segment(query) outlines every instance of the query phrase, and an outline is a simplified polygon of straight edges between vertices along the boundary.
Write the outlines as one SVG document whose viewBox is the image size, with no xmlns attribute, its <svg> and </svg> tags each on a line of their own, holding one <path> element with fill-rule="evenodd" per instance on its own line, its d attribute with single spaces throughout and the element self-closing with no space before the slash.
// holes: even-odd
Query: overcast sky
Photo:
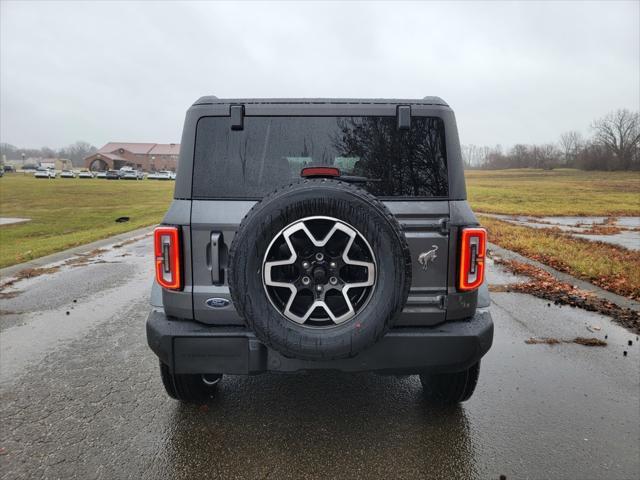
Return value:
<svg viewBox="0 0 640 480">
<path fill-rule="evenodd" d="M 197 97 L 211 93 L 221 97 L 375 97 L 420 98 L 426 95 L 442 96 L 456 111 L 462 143 L 485 145 L 546 142 L 556 141 L 562 132 L 575 129 L 587 135 L 591 120 L 617 108 L 640 109 L 640 1 L 561 2 L 363 3 L 271 3 L 71 2 L 2 2 L 0 14 L 0 141 L 26 147 L 59 147 L 81 139 L 99 146 L 108 141 L 179 142 L 185 110 Z"/>
</svg>

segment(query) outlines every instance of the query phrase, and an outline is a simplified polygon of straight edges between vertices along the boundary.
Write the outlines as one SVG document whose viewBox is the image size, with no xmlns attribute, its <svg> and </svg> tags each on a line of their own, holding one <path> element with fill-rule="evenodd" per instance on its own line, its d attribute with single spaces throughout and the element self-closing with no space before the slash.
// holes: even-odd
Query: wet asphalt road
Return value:
<svg viewBox="0 0 640 480">
<path fill-rule="evenodd" d="M 15 284 L 21 295 L 0 300 L 0 472 L 1 478 L 275 478 L 500 478 L 638 478 L 640 474 L 640 421 L 639 348 L 635 336 L 601 316 L 567 307 L 548 306 L 547 302 L 520 294 L 494 293 L 492 311 L 497 332 L 493 348 L 483 361 L 479 386 L 471 400 L 454 409 L 433 409 L 424 402 L 417 377 L 396 378 L 367 374 L 324 373 L 225 378 L 214 402 L 206 407 L 184 406 L 166 397 L 158 375 L 157 360 L 147 347 L 144 329 L 152 268 L 150 238 L 96 256 L 88 265 L 73 267 Z M 525 345 L 528 337 L 606 336 L 610 345 L 601 349 L 574 345 Z M 491 267 L 490 284 L 513 280 Z M 586 330 L 586 324 L 602 327 L 595 335 Z"/>
</svg>

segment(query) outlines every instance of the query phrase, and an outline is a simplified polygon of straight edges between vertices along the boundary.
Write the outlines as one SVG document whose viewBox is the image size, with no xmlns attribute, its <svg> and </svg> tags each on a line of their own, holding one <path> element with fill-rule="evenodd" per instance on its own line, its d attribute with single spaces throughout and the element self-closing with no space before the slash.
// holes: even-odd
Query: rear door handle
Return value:
<svg viewBox="0 0 640 480">
<path fill-rule="evenodd" d="M 211 278 L 213 284 L 222 284 L 222 276 L 220 268 L 220 255 L 222 239 L 222 232 L 212 232 L 210 237 L 211 269 Z"/>
</svg>

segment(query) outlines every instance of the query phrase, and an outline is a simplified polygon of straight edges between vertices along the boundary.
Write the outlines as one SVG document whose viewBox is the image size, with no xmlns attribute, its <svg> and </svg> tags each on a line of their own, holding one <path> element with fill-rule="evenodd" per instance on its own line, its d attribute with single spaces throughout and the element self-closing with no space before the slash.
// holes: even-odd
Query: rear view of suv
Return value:
<svg viewBox="0 0 640 480">
<path fill-rule="evenodd" d="M 419 374 L 427 398 L 436 403 L 454 404 L 471 398 L 478 379 L 481 358 L 492 345 L 493 327 L 484 279 L 486 235 L 467 204 L 462 161 L 454 113 L 442 99 L 430 96 L 420 100 L 239 99 L 227 100 L 209 96 L 197 100 L 186 115 L 173 203 L 154 235 L 156 272 L 147 331 L 149 345 L 159 358 L 161 376 L 168 395 L 186 402 L 205 402 L 213 393 L 222 375 L 310 370 L 373 371 L 385 374 Z"/>
</svg>

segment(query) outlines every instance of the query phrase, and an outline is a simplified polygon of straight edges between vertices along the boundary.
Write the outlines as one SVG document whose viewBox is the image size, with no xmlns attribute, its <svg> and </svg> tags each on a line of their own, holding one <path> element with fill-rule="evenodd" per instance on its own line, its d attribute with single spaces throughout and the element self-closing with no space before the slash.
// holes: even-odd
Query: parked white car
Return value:
<svg viewBox="0 0 640 480">
<path fill-rule="evenodd" d="M 44 168 L 38 168 L 34 174 L 35 179 L 36 178 L 45 178 L 49 179 L 56 178 L 56 174 L 55 170 L 48 169 Z"/>
<path fill-rule="evenodd" d="M 103 171 L 104 172 L 99 172 L 95 177 L 95 178 L 102 179 L 106 179 L 107 172 Z"/>
<path fill-rule="evenodd" d="M 60 178 L 76 178 L 76 174 L 74 171 L 68 170 L 63 170 L 60 174 Z"/>
<path fill-rule="evenodd" d="M 172 176 L 172 172 L 168 171 L 161 171 L 159 172 L 154 172 L 148 175 L 146 179 L 153 180 L 171 180 L 175 179 L 175 176 Z"/>
<path fill-rule="evenodd" d="M 120 173 L 120 179 L 127 180 L 141 180 L 145 177 L 144 176 L 142 172 L 137 170 L 125 170 L 124 172 L 121 168 Z"/>
<path fill-rule="evenodd" d="M 93 172 L 89 171 L 82 171 L 78 173 L 78 178 L 84 178 L 84 179 L 88 178 L 90 179 L 94 178 L 94 176 Z"/>
</svg>

